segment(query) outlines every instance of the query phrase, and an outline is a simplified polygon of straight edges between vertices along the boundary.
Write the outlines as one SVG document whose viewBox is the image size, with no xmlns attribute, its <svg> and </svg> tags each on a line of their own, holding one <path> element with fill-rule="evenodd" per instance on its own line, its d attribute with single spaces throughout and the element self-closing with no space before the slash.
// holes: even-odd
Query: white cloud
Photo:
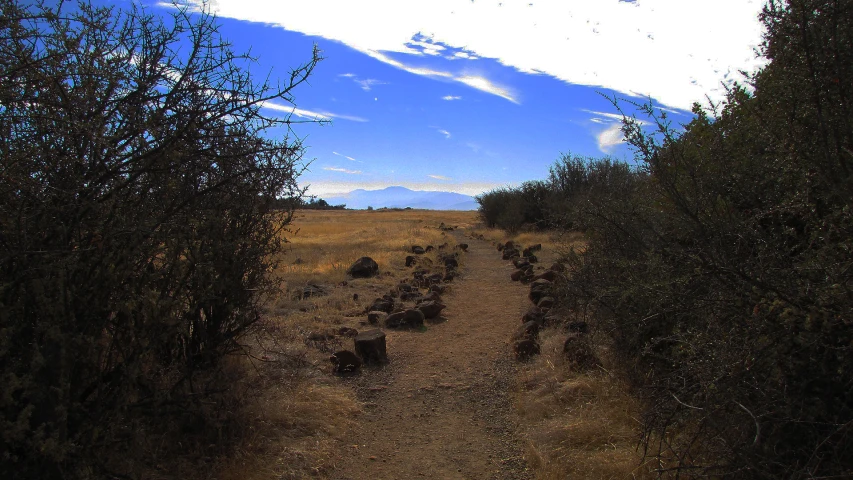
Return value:
<svg viewBox="0 0 853 480">
<path fill-rule="evenodd" d="M 387 83 L 379 80 L 373 79 L 364 79 L 362 80 L 355 80 L 356 83 L 359 84 L 362 89 L 366 91 L 370 91 L 373 85 L 382 85 Z"/>
<path fill-rule="evenodd" d="M 440 175 L 427 175 L 428 177 L 439 180 L 446 181 L 450 181 L 453 179 L 452 178 Z"/>
<path fill-rule="evenodd" d="M 448 131 L 444 129 L 437 129 L 437 132 L 444 135 L 447 139 L 451 138 L 451 133 Z"/>
<path fill-rule="evenodd" d="M 444 100 L 449 101 L 459 100 L 463 98 L 460 96 L 447 95 L 441 98 Z"/>
<path fill-rule="evenodd" d="M 624 138 L 622 130 L 622 125 L 619 123 L 614 123 L 603 130 L 596 135 L 599 150 L 605 153 L 612 153 L 615 147 L 624 143 Z"/>
<path fill-rule="evenodd" d="M 726 94 L 721 82 L 737 77 L 739 69 L 750 71 L 764 62 L 753 57 L 761 39 L 761 27 L 756 18 L 763 0 L 644 0 L 636 2 L 613 0 L 580 1 L 540 0 L 533 2 L 461 2 L 457 0 L 415 0 L 404 2 L 389 0 L 314 0 L 303 2 L 271 2 L 267 0 L 218 0 L 209 6 L 218 16 L 272 24 L 291 30 L 339 41 L 374 58 L 414 74 L 456 80 L 506 98 L 507 87 L 494 88 L 470 76 L 410 65 L 392 58 L 389 54 L 405 54 L 412 57 L 453 57 L 462 60 L 472 56 L 494 59 L 521 72 L 546 74 L 569 83 L 609 88 L 627 95 L 649 95 L 665 105 L 688 110 L 694 101 L 703 101 L 706 93 L 716 102 Z M 186 0 L 197 6 L 201 0 Z"/>
<path fill-rule="evenodd" d="M 352 73 L 342 73 L 344 74 L 340 74 L 337 76 L 348 78 L 352 78 L 356 77 L 356 74 Z"/>
<path fill-rule="evenodd" d="M 334 119 L 340 119 L 358 122 L 368 122 L 368 120 L 361 117 L 334 113 L 325 111 L 315 111 L 297 108 L 292 106 L 279 104 L 271 101 L 267 101 L 261 106 L 264 108 L 289 113 L 301 118 L 319 121 L 328 121 Z"/>
<path fill-rule="evenodd" d="M 364 163 L 352 157 L 333 151 L 332 153 L 335 155 L 340 156 L 348 160 L 359 163 Z"/>
<path fill-rule="evenodd" d="M 344 168 L 336 167 L 323 167 L 323 170 L 329 171 L 338 172 L 349 174 L 358 175 L 362 174 L 363 172 L 359 170 L 349 170 Z"/>
</svg>

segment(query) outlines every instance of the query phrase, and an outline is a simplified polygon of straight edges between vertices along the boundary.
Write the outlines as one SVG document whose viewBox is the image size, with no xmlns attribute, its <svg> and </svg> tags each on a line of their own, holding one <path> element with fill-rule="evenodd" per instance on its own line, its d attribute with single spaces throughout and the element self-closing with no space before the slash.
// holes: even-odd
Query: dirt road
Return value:
<svg viewBox="0 0 853 480">
<path fill-rule="evenodd" d="M 516 368 L 508 340 L 528 305 L 525 286 L 509 281 L 510 266 L 489 243 L 466 238 L 456 231 L 457 240 L 471 245 L 464 259 L 463 277 L 453 282 L 453 291 L 443 297 L 447 306 L 438 322 L 428 323 L 425 331 L 386 331 L 389 365 L 367 368 L 360 375 L 340 380 L 356 389 L 366 409 L 359 419 L 360 427 L 342 448 L 334 479 L 369 480 L 430 478 L 441 479 L 522 479 L 533 478 L 523 459 L 524 444 L 515 434 L 510 394 Z"/>
</svg>

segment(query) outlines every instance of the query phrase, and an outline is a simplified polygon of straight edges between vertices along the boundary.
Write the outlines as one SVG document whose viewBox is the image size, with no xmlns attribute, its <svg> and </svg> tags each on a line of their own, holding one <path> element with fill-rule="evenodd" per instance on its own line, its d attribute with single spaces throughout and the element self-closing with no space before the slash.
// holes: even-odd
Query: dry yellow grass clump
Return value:
<svg viewBox="0 0 853 480">
<path fill-rule="evenodd" d="M 541 354 L 534 357 L 522 367 L 518 382 L 515 405 L 521 427 L 528 443 L 525 458 L 536 473 L 536 478 L 544 480 L 622 478 L 645 478 L 649 469 L 641 465 L 641 456 L 637 449 L 639 436 L 638 406 L 619 377 L 611 371 L 606 336 L 593 331 L 589 339 L 602 365 L 587 371 L 575 371 L 562 352 L 567 333 L 558 324 L 540 331 Z M 546 265 L 559 260 L 560 252 L 583 250 L 586 241 L 579 232 L 522 232 L 512 235 L 502 230 L 480 226 L 470 233 L 494 244 L 512 241 L 523 246 L 542 244 L 542 250 L 536 253 L 541 263 Z M 571 320 L 571 311 L 563 311 L 564 320 Z"/>
</svg>

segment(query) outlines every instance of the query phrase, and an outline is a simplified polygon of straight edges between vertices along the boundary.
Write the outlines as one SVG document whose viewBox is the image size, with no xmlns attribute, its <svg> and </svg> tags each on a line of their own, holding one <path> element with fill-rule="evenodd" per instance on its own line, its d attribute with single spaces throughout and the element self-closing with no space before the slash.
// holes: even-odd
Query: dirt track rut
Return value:
<svg viewBox="0 0 853 480">
<path fill-rule="evenodd" d="M 508 279 L 511 268 L 489 243 L 466 238 L 456 230 L 457 241 L 469 244 L 462 271 L 463 277 L 453 282 L 453 291 L 443 297 L 447 306 L 438 322 L 428 322 L 426 332 L 386 330 L 389 362 L 386 366 L 366 368 L 360 375 L 341 380 L 352 385 L 365 407 L 356 432 L 342 446 L 334 480 L 435 478 L 446 479 L 525 479 L 533 478 L 523 459 L 524 444 L 517 436 L 511 404 L 511 389 L 517 368 L 511 354 L 509 340 L 527 306 L 526 288 Z"/>
</svg>

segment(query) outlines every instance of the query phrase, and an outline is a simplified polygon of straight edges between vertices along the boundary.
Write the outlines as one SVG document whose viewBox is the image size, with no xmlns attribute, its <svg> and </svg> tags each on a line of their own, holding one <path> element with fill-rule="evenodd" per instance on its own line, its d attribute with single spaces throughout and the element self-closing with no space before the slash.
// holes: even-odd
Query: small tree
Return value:
<svg viewBox="0 0 853 480">
<path fill-rule="evenodd" d="M 209 14 L 176 9 L 167 23 L 136 6 L 125 12 L 78 3 L 77 8 L 36 6 L 14 0 L 0 0 L 0 330 L 0 477 L 12 472 L 20 478 L 70 478 L 126 472 L 113 460 L 124 451 L 132 458 L 138 435 L 199 424 L 198 405 L 210 402 L 224 386 L 214 376 L 223 355 L 239 350 L 239 340 L 259 318 L 258 305 L 277 286 L 268 275 L 292 212 L 273 210 L 276 198 L 300 196 L 296 180 L 301 168 L 302 144 L 290 134 L 278 141 L 264 135 L 272 127 L 290 127 L 291 120 L 264 116 L 263 103 L 276 100 L 292 103 L 291 90 L 306 79 L 320 59 L 317 50 L 280 85 L 257 83 L 240 65 L 253 59 L 233 53 Z"/>
</svg>

